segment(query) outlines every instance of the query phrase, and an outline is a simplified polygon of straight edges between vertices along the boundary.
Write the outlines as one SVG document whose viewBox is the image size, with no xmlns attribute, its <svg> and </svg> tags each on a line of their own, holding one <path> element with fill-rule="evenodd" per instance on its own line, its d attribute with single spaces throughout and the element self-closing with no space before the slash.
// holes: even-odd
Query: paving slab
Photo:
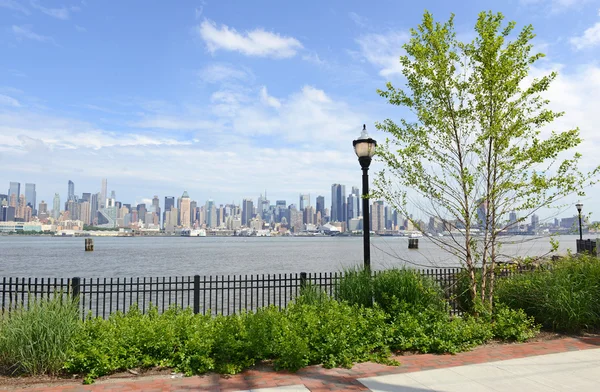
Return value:
<svg viewBox="0 0 600 392">
<path fill-rule="evenodd" d="M 571 351 L 500 361 L 399 374 L 362 378 L 357 380 L 372 391 L 381 392 L 403 391 L 408 392 L 431 391 L 496 391 L 501 392 L 530 391 L 600 391 L 600 348 L 581 351 Z"/>
</svg>

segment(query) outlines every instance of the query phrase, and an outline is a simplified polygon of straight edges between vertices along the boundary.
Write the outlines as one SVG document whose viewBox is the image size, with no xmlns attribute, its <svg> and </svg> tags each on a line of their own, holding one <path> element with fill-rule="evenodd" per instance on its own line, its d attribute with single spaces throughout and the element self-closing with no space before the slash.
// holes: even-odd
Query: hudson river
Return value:
<svg viewBox="0 0 600 392">
<path fill-rule="evenodd" d="M 362 237 L 171 237 L 94 237 L 95 251 L 84 252 L 84 238 L 34 237 L 13 235 L 0 237 L 0 276 L 25 277 L 148 277 L 202 275 L 261 274 L 308 272 L 335 272 L 351 266 L 362 265 L 363 254 Z M 419 238 L 419 250 L 408 250 L 407 245 L 408 237 L 371 237 L 371 261 L 373 269 L 408 266 L 417 268 L 452 267 L 460 265 L 454 256 L 443 251 L 427 237 Z M 513 243 L 503 245 L 501 253 L 512 256 L 540 255 L 550 251 L 550 237 L 511 237 L 502 239 Z M 569 249 L 574 250 L 577 236 L 560 236 L 555 238 L 560 242 L 560 253 L 565 253 Z"/>
</svg>

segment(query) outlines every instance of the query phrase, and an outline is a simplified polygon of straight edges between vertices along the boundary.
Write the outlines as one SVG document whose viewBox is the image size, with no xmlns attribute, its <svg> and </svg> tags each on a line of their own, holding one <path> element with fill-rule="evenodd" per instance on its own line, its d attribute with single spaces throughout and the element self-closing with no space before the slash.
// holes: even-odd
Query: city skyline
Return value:
<svg viewBox="0 0 600 392">
<path fill-rule="evenodd" d="M 36 184 L 39 199 L 50 200 L 57 191 L 64 197 L 63 182 L 70 179 L 76 184 L 76 191 L 96 189 L 99 180 L 106 176 L 121 199 L 139 203 L 155 194 L 177 195 L 185 189 L 200 200 L 235 200 L 237 204 L 267 188 L 276 198 L 297 199 L 296 193 L 324 194 L 330 206 L 330 184 L 360 185 L 360 169 L 351 145 L 365 123 L 371 137 L 383 143 L 386 136 L 375 129 L 375 122 L 414 118 L 407 110 L 389 105 L 375 92 L 389 81 L 399 88 L 405 84 L 398 58 L 410 36 L 409 31 L 420 23 L 425 7 L 441 22 L 454 13 L 457 36 L 468 41 L 481 5 L 477 1 L 412 3 L 390 2 L 379 8 L 359 1 L 307 2 L 288 4 L 253 2 L 199 4 L 197 0 L 181 0 L 176 8 L 167 2 L 152 3 L 133 0 L 120 7 L 108 7 L 102 2 L 47 0 L 44 7 L 57 12 L 44 12 L 27 2 L 0 2 L 0 44 L 5 55 L 0 58 L 0 149 L 2 170 L 0 184 L 14 180 Z M 581 171 L 588 171 L 597 164 L 596 151 L 600 146 L 600 136 L 595 129 L 599 121 L 600 77 L 598 28 L 600 21 L 598 1 L 519 0 L 512 2 L 493 0 L 484 6 L 517 22 L 517 31 L 531 22 L 535 30 L 534 50 L 548 55 L 531 70 L 530 79 L 558 70 L 558 76 L 547 95 L 553 110 L 566 113 L 551 126 L 558 131 L 579 127 L 584 141 L 575 152 L 583 153 Z M 592 211 L 600 210 L 600 190 L 595 186 L 582 201 Z M 379 162 L 372 162 L 371 174 L 383 168 Z M 565 199 L 566 204 L 576 204 L 578 197 Z"/>
</svg>

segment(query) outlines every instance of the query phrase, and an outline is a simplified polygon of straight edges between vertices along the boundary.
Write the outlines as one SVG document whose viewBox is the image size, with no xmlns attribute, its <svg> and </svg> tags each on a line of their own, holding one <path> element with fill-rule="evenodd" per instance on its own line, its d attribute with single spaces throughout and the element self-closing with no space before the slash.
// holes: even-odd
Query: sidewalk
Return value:
<svg viewBox="0 0 600 392">
<path fill-rule="evenodd" d="M 493 345 L 483 346 L 472 351 L 453 355 L 410 355 L 396 357 L 402 364 L 398 367 L 388 366 L 372 363 L 357 364 L 351 369 L 325 369 L 320 366 L 311 366 L 294 373 L 282 371 L 276 372 L 268 367 L 249 370 L 231 377 L 220 376 L 215 374 L 175 379 L 170 376 L 142 377 L 124 380 L 105 380 L 89 386 L 79 384 L 49 385 L 18 389 L 24 391 L 74 392 L 93 391 L 195 391 L 199 390 L 222 391 L 246 390 L 279 387 L 288 391 L 328 391 L 332 390 L 365 391 L 371 389 L 381 391 L 401 391 L 462 390 L 509 390 L 513 392 L 530 389 L 529 377 L 544 386 L 545 390 L 585 390 L 595 375 L 595 382 L 600 384 L 600 337 L 567 338 L 522 344 Z M 507 360 L 517 361 L 477 367 L 465 366 Z M 526 380 L 522 389 L 506 381 L 516 379 Z M 490 378 L 481 382 L 474 379 L 477 375 L 485 374 L 487 370 Z M 572 378 L 564 388 L 560 383 L 568 372 Z M 529 362 L 519 362 L 518 358 L 529 358 Z M 452 372 L 436 370 L 453 367 Z M 600 391 L 596 383 L 592 390 Z M 573 384 L 574 380 L 580 380 L 580 384 Z M 586 368 L 593 376 L 585 373 Z"/>
</svg>

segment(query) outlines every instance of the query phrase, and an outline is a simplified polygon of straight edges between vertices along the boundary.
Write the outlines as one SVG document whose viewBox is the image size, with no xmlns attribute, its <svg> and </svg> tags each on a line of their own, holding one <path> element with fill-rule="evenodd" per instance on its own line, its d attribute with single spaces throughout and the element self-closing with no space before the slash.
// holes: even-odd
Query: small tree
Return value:
<svg viewBox="0 0 600 392">
<path fill-rule="evenodd" d="M 411 40 L 403 46 L 407 54 L 400 57 L 407 88 L 399 90 L 387 82 L 387 90 L 377 92 L 390 103 L 408 108 L 415 117 L 396 123 L 389 119 L 377 124 L 377 128 L 391 135 L 378 147 L 377 156 L 387 167 L 376 176 L 373 196 L 383 198 L 405 216 L 409 216 L 408 208 L 417 206 L 431 216 L 437 217 L 453 234 L 450 239 L 433 238 L 440 246 L 458 256 L 464 264 L 470 278 L 470 294 L 473 301 L 491 309 L 493 302 L 495 267 L 500 257 L 500 234 L 519 222 L 506 222 L 506 216 L 513 211 L 523 214 L 520 221 L 540 208 L 555 205 L 556 201 L 569 194 L 583 195 L 583 187 L 593 183 L 600 168 L 585 174 L 576 169 L 580 156 L 577 152 L 570 159 L 563 159 L 562 153 L 581 143 L 578 128 L 542 137 L 542 130 L 563 114 L 547 108 L 548 102 L 541 95 L 556 77 L 556 72 L 534 80 L 528 78 L 530 67 L 544 55 L 532 52 L 533 27 L 525 27 L 509 41 L 515 27 L 514 21 L 503 26 L 503 14 L 487 12 L 480 13 L 475 26 L 476 37 L 470 43 L 459 42 L 454 31 L 453 16 L 444 24 L 436 23 L 429 12 L 425 12 L 422 23 L 411 34 Z M 419 198 L 411 198 L 407 188 L 415 191 Z"/>
</svg>

